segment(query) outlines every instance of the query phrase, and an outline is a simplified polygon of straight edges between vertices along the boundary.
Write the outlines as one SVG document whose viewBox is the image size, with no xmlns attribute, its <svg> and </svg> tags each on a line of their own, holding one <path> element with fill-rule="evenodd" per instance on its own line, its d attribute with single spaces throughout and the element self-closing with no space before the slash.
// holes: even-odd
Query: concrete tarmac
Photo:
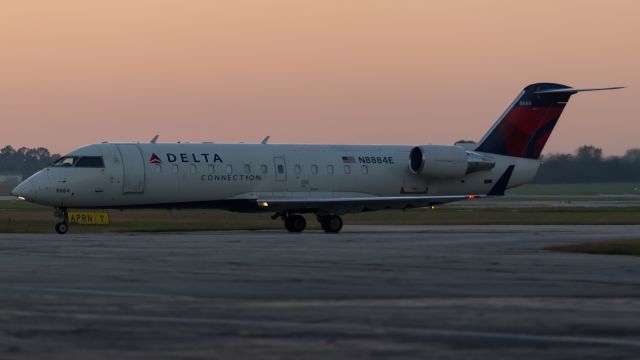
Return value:
<svg viewBox="0 0 640 360">
<path fill-rule="evenodd" d="M 640 350 L 640 257 L 556 253 L 543 250 L 545 246 L 605 239 L 640 238 L 640 226 L 345 226 L 344 232 L 336 235 L 313 232 L 294 234 L 275 231 L 155 234 L 0 234 L 0 359 L 71 359 L 195 359 L 228 358 L 238 359 L 419 358 L 456 359 L 497 359 L 636 358 Z"/>
</svg>

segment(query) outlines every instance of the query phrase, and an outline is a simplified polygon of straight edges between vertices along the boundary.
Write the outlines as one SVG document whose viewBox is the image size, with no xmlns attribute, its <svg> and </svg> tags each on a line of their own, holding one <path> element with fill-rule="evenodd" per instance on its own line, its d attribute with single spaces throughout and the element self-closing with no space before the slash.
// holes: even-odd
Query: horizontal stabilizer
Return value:
<svg viewBox="0 0 640 360">
<path fill-rule="evenodd" d="M 533 93 L 536 94 L 541 94 L 562 93 L 567 93 L 574 94 L 579 92 L 594 91 L 609 90 L 622 89 L 626 87 L 607 87 L 605 88 L 570 88 L 552 89 L 540 90 Z"/>
</svg>

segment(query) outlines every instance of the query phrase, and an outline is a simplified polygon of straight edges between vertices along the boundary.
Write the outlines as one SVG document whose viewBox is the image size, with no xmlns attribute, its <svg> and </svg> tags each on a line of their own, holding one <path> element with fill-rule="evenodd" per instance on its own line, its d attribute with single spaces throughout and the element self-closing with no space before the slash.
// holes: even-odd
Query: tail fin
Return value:
<svg viewBox="0 0 640 360">
<path fill-rule="evenodd" d="M 582 91 L 590 91 L 616 89 L 621 87 L 578 89 L 564 85 L 549 83 L 537 83 L 526 86 L 514 101 L 482 139 L 475 151 L 518 157 L 538 159 L 567 102 L 572 95 Z"/>
</svg>

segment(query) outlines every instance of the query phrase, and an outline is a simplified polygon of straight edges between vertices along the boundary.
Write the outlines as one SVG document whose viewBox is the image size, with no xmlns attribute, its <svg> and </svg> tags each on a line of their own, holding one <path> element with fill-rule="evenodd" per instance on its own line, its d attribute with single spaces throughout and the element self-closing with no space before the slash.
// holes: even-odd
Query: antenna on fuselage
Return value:
<svg viewBox="0 0 640 360">
<path fill-rule="evenodd" d="M 266 136 L 261 142 L 261 144 L 268 144 L 269 138 L 270 140 L 270 136 Z"/>
<path fill-rule="evenodd" d="M 152 139 L 150 142 L 150 143 L 155 144 L 157 141 L 159 137 L 159 134 L 156 134 Z"/>
</svg>

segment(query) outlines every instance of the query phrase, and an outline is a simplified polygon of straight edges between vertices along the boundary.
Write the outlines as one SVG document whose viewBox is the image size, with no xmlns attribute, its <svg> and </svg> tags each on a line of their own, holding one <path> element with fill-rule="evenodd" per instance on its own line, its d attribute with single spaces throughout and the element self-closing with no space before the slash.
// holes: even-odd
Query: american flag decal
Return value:
<svg viewBox="0 0 640 360">
<path fill-rule="evenodd" d="M 343 156 L 342 159 L 343 163 L 355 163 L 355 158 L 352 156 Z"/>
</svg>

